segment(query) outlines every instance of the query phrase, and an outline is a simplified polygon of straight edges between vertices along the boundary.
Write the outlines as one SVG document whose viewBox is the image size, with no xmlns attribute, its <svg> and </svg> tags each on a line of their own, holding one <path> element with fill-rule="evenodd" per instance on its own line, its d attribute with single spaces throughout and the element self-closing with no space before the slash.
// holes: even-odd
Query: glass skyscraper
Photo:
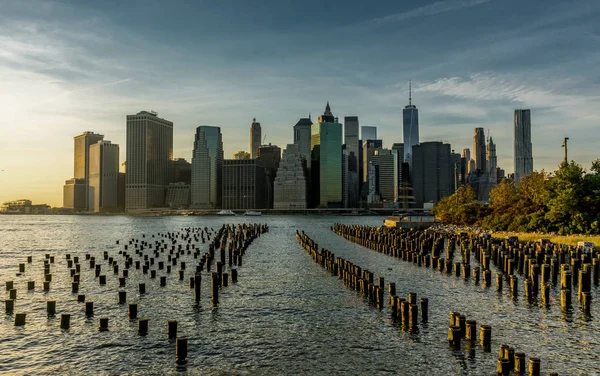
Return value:
<svg viewBox="0 0 600 376">
<path fill-rule="evenodd" d="M 323 115 L 319 117 L 318 123 L 312 124 L 311 129 L 312 172 L 313 178 L 311 185 L 312 191 L 313 204 L 320 207 L 342 207 L 342 126 L 332 114 L 328 102 L 325 111 Z"/>
<path fill-rule="evenodd" d="M 531 141 L 531 114 L 529 109 L 516 109 L 514 115 L 514 181 L 519 182 L 524 176 L 533 172 L 532 142 Z"/>
<path fill-rule="evenodd" d="M 412 147 L 419 144 L 419 132 L 418 111 L 415 105 L 412 105 L 412 100 L 411 89 L 409 85 L 409 104 L 403 110 L 403 133 L 404 155 L 404 162 L 408 164 L 410 170 L 412 170 Z"/>
<path fill-rule="evenodd" d="M 222 135 L 219 127 L 213 126 L 199 126 L 196 130 L 192 162 L 191 187 L 191 207 L 198 208 L 220 208 L 221 204 L 222 188 L 222 173 L 224 156 L 223 151 Z"/>
</svg>

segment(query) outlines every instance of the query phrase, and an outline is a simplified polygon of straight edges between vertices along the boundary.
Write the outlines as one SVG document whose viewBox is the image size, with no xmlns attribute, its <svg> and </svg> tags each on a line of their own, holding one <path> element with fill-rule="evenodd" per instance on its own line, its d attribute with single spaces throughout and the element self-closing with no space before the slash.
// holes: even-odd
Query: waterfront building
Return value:
<svg viewBox="0 0 600 376">
<path fill-rule="evenodd" d="M 220 127 L 203 125 L 196 128 L 192 162 L 191 187 L 191 201 L 190 206 L 194 208 L 211 209 L 221 208 L 223 162 L 224 158 L 222 136 Z"/>
<path fill-rule="evenodd" d="M 475 165 L 475 170 L 477 170 L 481 173 L 487 173 L 486 158 L 486 146 L 484 128 L 474 128 L 473 145 L 473 150 Z"/>
<path fill-rule="evenodd" d="M 419 131 L 418 110 L 416 106 L 412 104 L 412 94 L 410 82 L 409 83 L 409 103 L 403 110 L 403 132 L 404 154 L 403 161 L 408 164 L 409 170 L 409 175 L 412 168 L 413 152 L 412 148 L 419 143 Z"/>
<path fill-rule="evenodd" d="M 123 212 L 125 211 L 126 183 L 126 173 L 124 172 L 119 172 L 118 177 L 117 205 L 118 209 L 119 212 Z"/>
<path fill-rule="evenodd" d="M 361 146 L 359 143 L 359 121 L 357 116 L 346 116 L 344 119 L 344 144 L 348 154 L 347 157 L 347 174 L 345 182 L 346 202 L 345 207 L 356 207 L 359 197 L 360 188 L 359 169 L 359 150 Z"/>
<path fill-rule="evenodd" d="M 533 168 L 532 146 L 531 137 L 531 114 L 529 109 L 516 109 L 514 115 L 514 181 L 519 183 L 523 176 L 533 173 Z"/>
<path fill-rule="evenodd" d="M 135 115 L 127 115 L 126 152 L 127 169 L 126 178 L 126 210 L 135 210 L 164 207 L 166 190 L 172 176 L 173 130 L 173 123 L 165 119 L 158 117 L 156 112 L 141 111 Z"/>
<path fill-rule="evenodd" d="M 294 144 L 289 144 L 283 152 L 283 156 L 279 164 L 274 183 L 274 209 L 305 209 L 307 206 L 307 174 L 306 159 L 299 151 L 298 145 Z"/>
<path fill-rule="evenodd" d="M 50 211 L 50 206 L 46 204 L 32 204 L 32 201 L 27 199 L 20 199 L 14 201 L 4 202 L 0 207 L 0 213 L 9 213 L 32 214 L 46 214 Z"/>
<path fill-rule="evenodd" d="M 256 122 L 256 118 L 254 118 L 250 128 L 250 146 L 251 158 L 254 159 L 258 157 L 258 150 L 261 145 L 262 141 L 262 134 L 260 122 Z"/>
<path fill-rule="evenodd" d="M 190 184 L 183 182 L 177 182 L 169 184 L 167 191 L 166 198 L 166 205 L 170 208 L 175 209 L 179 209 L 188 208 L 190 204 L 190 199 L 191 195 Z"/>
<path fill-rule="evenodd" d="M 450 145 L 440 142 L 424 142 L 417 145 L 413 146 L 413 161 L 412 184 L 414 191 L 415 201 L 416 207 L 423 207 L 423 203 L 436 203 L 443 198 L 450 195 L 451 179 L 451 166 L 450 159 L 451 149 Z"/>
<path fill-rule="evenodd" d="M 377 140 L 377 127 L 375 126 L 361 126 L 361 139 L 363 142 L 367 140 Z"/>
<path fill-rule="evenodd" d="M 89 198 L 88 194 L 89 180 L 89 147 L 99 141 L 103 140 L 104 136 L 93 132 L 85 132 L 80 135 L 74 137 L 74 179 L 84 179 L 84 183 L 86 187 L 86 191 L 84 195 L 84 210 L 89 210 Z"/>
<path fill-rule="evenodd" d="M 86 211 L 87 209 L 85 202 L 87 194 L 87 187 L 85 179 L 81 178 L 75 178 L 65 181 L 63 188 L 63 207 L 70 209 L 77 212 Z"/>
<path fill-rule="evenodd" d="M 88 211 L 95 212 L 118 212 L 118 207 L 119 162 L 119 145 L 110 143 L 110 141 L 102 140 L 89 146 L 89 163 L 88 200 Z"/>
<path fill-rule="evenodd" d="M 259 159 L 253 159 L 249 160 L 224 160 L 223 165 L 222 196 L 222 208 L 233 210 L 245 210 L 266 209 L 266 199 L 267 180 L 264 167 Z"/>
<path fill-rule="evenodd" d="M 381 200 L 391 202 L 396 202 L 398 198 L 399 183 L 398 170 L 398 151 L 393 149 L 377 149 L 370 162 L 376 168 L 376 191 L 379 195 Z"/>
<path fill-rule="evenodd" d="M 245 151 L 239 151 L 233 155 L 232 159 L 237 160 L 244 160 L 251 159 L 251 154 Z"/>
<path fill-rule="evenodd" d="M 311 125 L 311 172 L 312 176 L 311 183 L 311 196 L 314 206 L 325 207 L 341 207 L 342 203 L 342 126 L 332 114 L 329 103 L 327 103 L 324 114 L 320 116 L 318 122 Z"/>
<path fill-rule="evenodd" d="M 498 180 L 497 169 L 497 165 L 496 146 L 493 141 L 492 137 L 489 138 L 487 145 L 487 173 L 489 180 L 489 182 L 495 184 Z"/>
<path fill-rule="evenodd" d="M 307 168 L 310 168 L 311 158 L 311 130 L 312 122 L 310 114 L 308 118 L 301 118 L 294 126 L 294 144 L 298 146 L 299 152 L 306 160 L 307 164 Z"/>
</svg>

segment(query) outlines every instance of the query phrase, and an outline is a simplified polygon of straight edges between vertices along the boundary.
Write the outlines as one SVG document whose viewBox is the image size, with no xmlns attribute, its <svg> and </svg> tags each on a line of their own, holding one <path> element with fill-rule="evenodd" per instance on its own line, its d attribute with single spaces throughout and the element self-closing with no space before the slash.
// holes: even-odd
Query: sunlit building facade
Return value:
<svg viewBox="0 0 600 376">
<path fill-rule="evenodd" d="M 222 137 L 220 127 L 212 126 L 199 126 L 196 130 L 192 161 L 191 192 L 191 207 L 196 208 L 212 209 L 221 207 L 222 181 L 223 163 L 224 157 Z"/>
<path fill-rule="evenodd" d="M 313 204 L 319 207 L 342 207 L 342 126 L 332 114 L 328 102 L 325 111 L 323 115 L 319 117 L 319 121 L 311 126 L 311 155 L 312 159 L 311 168 L 312 179 L 311 183 Z"/>
</svg>

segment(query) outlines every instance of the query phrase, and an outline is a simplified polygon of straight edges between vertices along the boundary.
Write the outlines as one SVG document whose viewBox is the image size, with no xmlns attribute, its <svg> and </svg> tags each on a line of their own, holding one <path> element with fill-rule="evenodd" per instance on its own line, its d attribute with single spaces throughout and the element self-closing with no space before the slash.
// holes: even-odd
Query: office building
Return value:
<svg viewBox="0 0 600 376">
<path fill-rule="evenodd" d="M 65 181 L 63 188 L 63 207 L 65 208 L 72 209 L 77 212 L 86 211 L 87 209 L 85 204 L 87 193 L 87 189 L 86 180 L 82 178 L 75 178 Z"/>
<path fill-rule="evenodd" d="M 473 145 L 473 149 L 475 168 L 479 173 L 487 173 L 486 158 L 486 146 L 484 128 L 474 128 Z"/>
<path fill-rule="evenodd" d="M 306 175 L 307 173 L 306 160 L 299 151 L 298 145 L 294 144 L 289 144 L 283 152 L 283 156 L 279 164 L 274 183 L 274 209 L 305 209 L 307 206 L 307 182 Z"/>
<path fill-rule="evenodd" d="M 113 144 L 109 141 L 102 140 L 89 146 L 89 152 L 88 210 L 94 212 L 118 212 L 118 206 L 119 161 L 119 145 Z"/>
<path fill-rule="evenodd" d="M 127 115 L 126 158 L 127 163 L 126 184 L 126 210 L 135 210 L 164 207 L 166 190 L 172 176 L 173 128 L 173 122 L 158 117 L 156 112 L 141 111 L 135 115 Z"/>
<path fill-rule="evenodd" d="M 531 114 L 529 109 L 516 109 L 514 115 L 514 181 L 518 183 L 524 176 L 533 173 L 533 161 L 531 135 Z"/>
<path fill-rule="evenodd" d="M 173 170 L 174 176 L 171 182 L 177 183 L 182 182 L 187 184 L 191 184 L 191 163 L 187 161 L 183 158 L 178 158 L 173 161 Z"/>
<path fill-rule="evenodd" d="M 273 208 L 273 185 L 276 174 L 281 158 L 281 150 L 278 146 L 269 144 L 260 146 L 258 150 L 258 156 L 256 159 L 260 161 L 261 165 L 265 167 L 266 179 L 267 179 L 266 194 L 266 208 Z"/>
<path fill-rule="evenodd" d="M 166 204 L 169 208 L 174 209 L 184 209 L 189 207 L 190 203 L 191 192 L 190 188 L 190 184 L 183 182 L 177 182 L 169 184 L 167 191 L 166 198 Z"/>
<path fill-rule="evenodd" d="M 257 158 L 258 154 L 258 149 L 261 145 L 262 141 L 262 134 L 260 122 L 256 122 L 256 119 L 254 118 L 250 128 L 250 146 L 251 158 L 253 159 Z"/>
<path fill-rule="evenodd" d="M 463 173 L 462 172 L 462 159 L 461 154 L 455 153 L 453 149 L 450 155 L 450 166 L 451 172 L 450 170 L 451 181 L 450 194 L 453 194 L 462 184 Z"/>
<path fill-rule="evenodd" d="M 325 207 L 342 207 L 342 126 L 332 114 L 329 103 L 327 103 L 324 114 L 320 116 L 318 122 L 311 125 L 311 155 L 312 159 L 311 166 L 311 197 L 314 206 Z"/>
<path fill-rule="evenodd" d="M 391 202 L 396 202 L 398 198 L 399 183 L 398 170 L 398 154 L 397 150 L 383 149 L 375 150 L 375 153 L 372 157 L 370 162 L 375 167 L 377 176 L 376 179 L 376 191 L 379 195 L 381 200 Z"/>
<path fill-rule="evenodd" d="M 361 126 L 361 136 L 360 138 L 363 142 L 367 140 L 377 140 L 377 127 L 375 126 Z"/>
<path fill-rule="evenodd" d="M 360 188 L 359 169 L 359 149 L 361 146 L 359 143 L 359 121 L 357 116 L 346 116 L 344 119 L 344 139 L 345 149 L 347 152 L 347 175 L 344 181 L 345 186 L 344 191 L 346 194 L 346 203 L 343 207 L 356 207 L 359 197 Z"/>
<path fill-rule="evenodd" d="M 212 209 L 221 208 L 222 181 L 223 163 L 224 158 L 222 136 L 220 127 L 203 125 L 196 128 L 192 162 L 191 187 L 191 200 L 190 204 L 191 208 Z"/>
<path fill-rule="evenodd" d="M 419 144 L 419 131 L 418 110 L 415 105 L 412 105 L 412 94 L 410 82 L 409 83 L 409 103 L 403 110 L 403 133 L 404 155 L 403 161 L 408 164 L 409 170 L 409 175 L 412 168 L 412 156 L 413 154 L 412 147 Z"/>
<path fill-rule="evenodd" d="M 294 127 L 294 144 L 298 146 L 299 152 L 306 160 L 307 164 L 307 168 L 310 168 L 311 158 L 311 130 L 312 122 L 310 114 L 308 118 L 302 118 L 298 121 Z"/>
<path fill-rule="evenodd" d="M 498 182 L 497 169 L 497 165 L 496 146 L 493 141 L 492 137 L 490 135 L 487 145 L 487 149 L 486 153 L 487 159 L 487 171 L 489 182 L 494 184 Z"/>
<path fill-rule="evenodd" d="M 93 132 L 85 132 L 82 134 L 74 137 L 74 179 L 84 179 L 86 187 L 86 191 L 84 199 L 84 210 L 89 210 L 89 204 L 88 190 L 89 184 L 89 147 L 99 141 L 103 140 L 104 136 Z"/>
<path fill-rule="evenodd" d="M 423 207 L 423 203 L 436 203 L 443 198 L 450 195 L 451 179 L 452 181 L 450 159 L 451 149 L 450 145 L 439 142 L 424 142 L 417 145 L 413 146 L 413 161 L 412 184 L 414 191 L 415 201 L 416 207 Z"/>
<path fill-rule="evenodd" d="M 222 198 L 222 205 L 223 209 L 239 210 L 246 210 L 265 209 L 267 204 L 265 200 L 266 196 L 266 188 L 267 181 L 264 167 L 259 160 L 255 159 L 249 160 L 224 160 L 223 165 Z"/>
<path fill-rule="evenodd" d="M 363 159 L 362 161 L 363 167 L 363 172 L 362 183 L 368 183 L 368 166 L 370 162 L 373 155 L 375 155 L 375 152 L 382 149 L 382 140 L 374 140 L 368 139 L 370 140 L 363 140 L 363 146 L 362 144 L 363 151 L 362 155 Z"/>
</svg>

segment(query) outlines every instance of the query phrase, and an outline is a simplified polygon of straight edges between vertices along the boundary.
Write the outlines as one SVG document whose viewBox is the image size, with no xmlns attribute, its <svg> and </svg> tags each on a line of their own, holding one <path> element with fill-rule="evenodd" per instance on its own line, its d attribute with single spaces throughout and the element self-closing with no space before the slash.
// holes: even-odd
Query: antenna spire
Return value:
<svg viewBox="0 0 600 376">
<path fill-rule="evenodd" d="M 413 105 L 412 104 L 412 93 L 411 80 L 409 80 L 409 106 Z"/>
</svg>

